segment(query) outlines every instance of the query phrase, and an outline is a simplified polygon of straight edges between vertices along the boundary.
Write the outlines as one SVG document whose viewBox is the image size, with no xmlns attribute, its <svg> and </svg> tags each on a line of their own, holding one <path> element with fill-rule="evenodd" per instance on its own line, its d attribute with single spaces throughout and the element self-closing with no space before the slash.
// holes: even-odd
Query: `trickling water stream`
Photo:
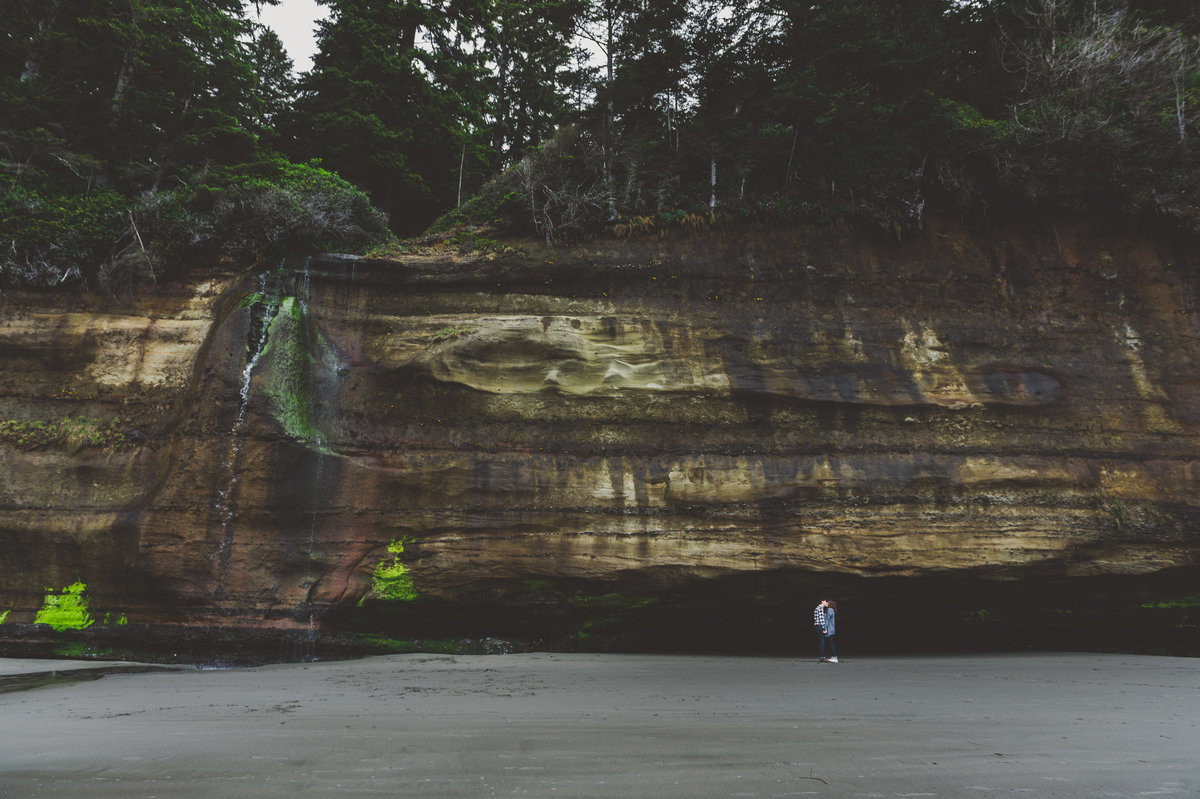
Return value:
<svg viewBox="0 0 1200 799">
<path fill-rule="evenodd" d="M 241 372 L 238 409 L 233 426 L 228 437 L 229 446 L 225 461 L 226 471 L 229 475 L 229 483 L 219 491 L 215 507 L 221 515 L 221 536 L 216 555 L 220 577 L 227 577 L 230 565 L 231 548 L 237 512 L 239 482 L 241 473 L 240 464 L 244 429 L 250 402 L 253 372 L 266 347 L 271 323 L 281 307 L 280 274 L 282 266 L 272 271 L 260 274 L 257 279 L 259 304 L 263 307 L 260 314 L 257 307 L 252 307 L 252 319 L 258 323 L 252 325 L 247 340 L 247 360 Z M 217 580 L 216 587 L 219 594 L 222 590 L 222 580 Z"/>
<path fill-rule="evenodd" d="M 258 276 L 243 304 L 251 314 L 239 379 L 237 409 L 228 432 L 223 467 L 229 480 L 218 492 L 213 506 L 221 527 L 213 558 L 216 564 L 214 596 L 229 598 L 235 584 L 238 591 L 259 591 L 263 587 L 244 581 L 233 556 L 239 518 L 242 472 L 246 469 L 247 437 L 272 432 L 259 430 L 259 422 L 277 425 L 275 429 L 302 450 L 296 452 L 303 466 L 289 478 L 294 484 L 276 487 L 279 492 L 304 497 L 297 508 L 280 516 L 291 521 L 279 530 L 280 561 L 291 563 L 301 595 L 291 594 L 291 618 L 302 625 L 293 632 L 291 660 L 315 660 L 320 603 L 315 599 L 326 569 L 321 560 L 322 510 L 325 506 L 328 459 L 336 456 L 329 448 L 329 441 L 337 441 L 336 399 L 345 360 L 335 344 L 321 332 L 321 313 L 314 313 L 314 302 L 329 300 L 323 293 L 314 301 L 314 278 L 308 263 L 279 266 Z M 255 409 L 253 425 L 250 418 L 251 401 Z M 320 310 L 326 314 L 331 310 L 326 303 Z M 336 280 L 346 280 L 349 275 L 335 275 Z"/>
</svg>

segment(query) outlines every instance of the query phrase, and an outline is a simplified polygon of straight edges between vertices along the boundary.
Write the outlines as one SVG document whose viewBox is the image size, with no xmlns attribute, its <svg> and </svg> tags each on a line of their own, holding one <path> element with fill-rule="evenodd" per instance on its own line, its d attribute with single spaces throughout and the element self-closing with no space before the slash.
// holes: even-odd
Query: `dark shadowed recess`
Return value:
<svg viewBox="0 0 1200 799">
<path fill-rule="evenodd" d="M 478 584 L 465 587 L 457 599 L 374 602 L 330 613 L 311 628 L 293 629 L 173 625 L 137 625 L 57 632 L 43 625 L 10 624 L 1 629 L 0 657 L 79 657 L 228 666 L 350 658 L 374 654 L 421 652 L 492 654 L 530 651 L 711 654 L 809 658 L 815 650 L 810 613 L 819 598 L 835 598 L 839 604 L 838 648 L 844 658 L 888 654 L 928 655 L 966 652 L 1087 651 L 1200 657 L 1200 606 L 1195 569 L 1141 576 L 1003 581 L 961 575 L 944 579 L 860 578 L 814 574 L 771 573 L 696 581 L 692 587 L 664 592 L 643 575 L 644 593 L 628 582 L 625 594 L 612 593 L 610 585 L 541 580 L 515 594 L 511 586 Z M 679 575 L 661 575 L 673 583 Z"/>
</svg>

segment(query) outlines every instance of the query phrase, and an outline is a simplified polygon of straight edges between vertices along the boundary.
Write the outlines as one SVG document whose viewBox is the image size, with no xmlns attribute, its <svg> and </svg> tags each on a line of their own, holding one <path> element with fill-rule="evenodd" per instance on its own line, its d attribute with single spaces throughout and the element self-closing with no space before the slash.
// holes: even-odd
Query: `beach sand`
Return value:
<svg viewBox="0 0 1200 799">
<path fill-rule="evenodd" d="M 177 669 L 119 673 L 131 665 L 0 660 L 0 796 L 26 799 L 77 797 L 148 799 L 400 796 L 654 797 L 1022 797 L 1200 796 L 1200 660 L 1127 655 L 1047 654 L 849 658 L 838 664 L 770 657 L 523 654 L 491 656 L 410 655 L 226 670 Z M 13 680 L 50 671 L 102 667 L 119 672 L 82 681 Z"/>
</svg>

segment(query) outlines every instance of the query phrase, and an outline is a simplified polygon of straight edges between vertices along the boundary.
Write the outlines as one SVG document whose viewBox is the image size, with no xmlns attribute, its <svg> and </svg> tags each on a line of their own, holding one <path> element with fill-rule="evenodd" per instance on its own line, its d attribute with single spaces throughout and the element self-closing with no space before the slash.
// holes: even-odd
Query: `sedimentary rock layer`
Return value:
<svg viewBox="0 0 1200 799">
<path fill-rule="evenodd" d="M 161 285 L 151 294 L 110 307 L 57 295 L 7 294 L 0 331 L 0 417 L 11 420 L 1 451 L 0 523 L 4 562 L 0 609 L 13 622 L 32 622 L 49 592 L 86 582 L 93 615 L 124 613 L 130 622 L 306 626 L 358 606 L 414 601 L 544 603 L 546 584 L 641 596 L 683 596 L 728 577 L 774 575 L 776 586 L 816 579 L 850 593 L 874 579 L 954 577 L 1011 581 L 1156 574 L 1196 568 L 1199 551 L 1196 460 L 1200 417 L 1195 286 L 1184 253 L 1145 236 L 1106 234 L 1078 225 L 997 233 L 935 223 L 911 242 L 886 241 L 851 231 L 739 230 L 551 250 L 531 246 L 497 256 L 425 255 L 386 261 L 323 257 L 305 264 Z M 23 444 L 17 433 L 69 417 L 95 419 L 104 440 Z"/>
</svg>

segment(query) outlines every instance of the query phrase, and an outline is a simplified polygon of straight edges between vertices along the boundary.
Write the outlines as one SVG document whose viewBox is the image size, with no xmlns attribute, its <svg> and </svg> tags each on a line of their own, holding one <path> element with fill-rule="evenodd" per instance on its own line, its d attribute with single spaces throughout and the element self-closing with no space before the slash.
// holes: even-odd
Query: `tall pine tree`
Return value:
<svg viewBox="0 0 1200 799">
<path fill-rule="evenodd" d="M 330 17 L 320 23 L 314 68 L 302 78 L 291 131 L 293 155 L 320 158 L 324 165 L 367 190 L 376 204 L 390 215 L 394 230 L 408 233 L 419 232 L 441 211 L 456 204 L 464 137 L 482 128 L 482 54 L 470 48 L 479 9 L 470 2 L 423 2 L 419 0 L 322 0 L 331 9 Z"/>
</svg>

